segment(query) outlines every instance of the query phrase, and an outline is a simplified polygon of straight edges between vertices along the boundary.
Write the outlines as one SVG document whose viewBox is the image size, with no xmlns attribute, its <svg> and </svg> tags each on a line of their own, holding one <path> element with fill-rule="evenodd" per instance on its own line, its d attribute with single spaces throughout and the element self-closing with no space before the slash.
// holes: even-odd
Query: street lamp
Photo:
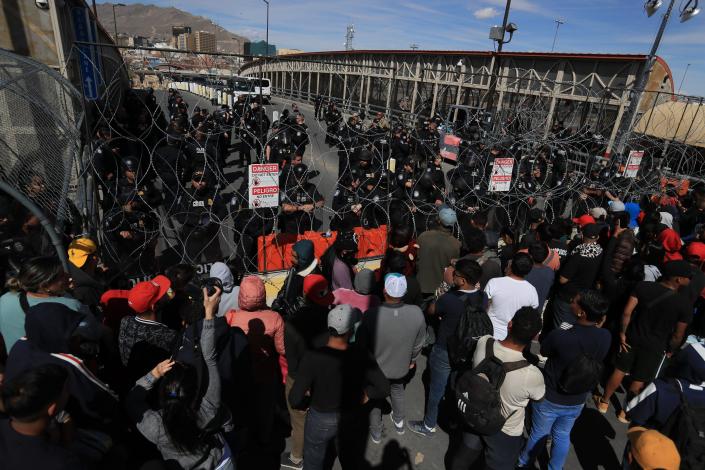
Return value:
<svg viewBox="0 0 705 470">
<path fill-rule="evenodd" d="M 649 76 L 656 58 L 658 49 L 675 4 L 675 0 L 670 0 L 668 8 L 664 15 L 659 29 L 641 74 L 638 76 L 634 86 L 630 91 L 630 103 L 620 124 L 620 140 L 617 151 L 621 152 L 626 142 L 626 135 L 628 130 L 631 129 L 637 113 L 639 103 Z M 689 20 L 701 12 L 698 6 L 699 0 L 687 0 L 680 12 L 680 19 L 681 23 Z M 651 17 L 663 4 L 662 0 L 647 0 L 644 5 L 647 16 Z"/>
<path fill-rule="evenodd" d="M 114 28 L 115 42 L 118 46 L 117 28 L 116 17 L 115 8 L 119 6 L 120 7 L 125 7 L 126 5 L 122 3 L 115 3 L 117 4 L 112 4 L 112 8 L 114 21 Z"/>
<path fill-rule="evenodd" d="M 266 56 L 269 56 L 269 43 L 268 39 L 269 23 L 269 8 L 270 4 L 269 0 L 263 0 L 263 1 L 266 5 Z"/>
<path fill-rule="evenodd" d="M 495 57 L 491 64 L 491 68 L 489 72 L 490 82 L 486 111 L 491 112 L 494 105 L 494 95 L 499 77 L 495 77 L 495 67 L 500 72 L 502 68 L 497 65 L 500 61 L 500 56 L 504 44 L 511 42 L 514 33 L 518 30 L 518 26 L 514 23 L 508 23 L 509 11 L 510 13 L 511 0 L 507 0 L 503 19 L 503 23 L 501 27 L 496 26 L 490 28 L 490 33 L 489 38 L 497 42 L 497 47 Z M 507 33 L 509 33 L 509 39 L 505 39 Z"/>
</svg>

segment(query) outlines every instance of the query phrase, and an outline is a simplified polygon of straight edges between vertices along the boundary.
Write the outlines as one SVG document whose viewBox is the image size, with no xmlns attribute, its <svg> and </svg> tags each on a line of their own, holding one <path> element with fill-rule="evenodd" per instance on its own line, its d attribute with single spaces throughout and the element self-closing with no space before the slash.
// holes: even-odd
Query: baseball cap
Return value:
<svg viewBox="0 0 705 470">
<path fill-rule="evenodd" d="M 406 279 L 403 274 L 397 273 L 389 273 L 385 276 L 384 283 L 384 289 L 389 296 L 395 298 L 402 298 L 405 294 L 407 290 L 407 284 Z"/>
<path fill-rule="evenodd" d="M 446 227 L 451 227 L 455 225 L 457 221 L 457 215 L 455 211 L 451 208 L 446 205 L 439 206 L 438 216 L 442 225 Z"/>
<path fill-rule="evenodd" d="M 600 235 L 601 227 L 595 223 L 591 223 L 582 227 L 582 233 L 584 237 L 591 238 L 596 238 Z"/>
<path fill-rule="evenodd" d="M 303 291 L 306 298 L 318 305 L 327 307 L 334 302 L 334 297 L 331 291 L 330 291 L 327 279 L 323 276 L 318 274 L 312 274 L 304 277 L 303 287 Z"/>
<path fill-rule="evenodd" d="M 606 217 L 607 213 L 607 212 L 604 208 L 600 207 L 595 207 L 591 209 L 590 209 L 589 213 L 593 218 L 598 219 L 604 217 Z"/>
<path fill-rule="evenodd" d="M 609 212 L 613 213 L 616 212 L 622 212 L 626 210 L 625 207 L 624 203 L 620 201 L 610 201 L 609 204 Z"/>
<path fill-rule="evenodd" d="M 129 291 L 128 298 L 128 303 L 133 310 L 137 313 L 143 313 L 149 310 L 153 309 L 154 305 L 166 294 L 171 298 L 174 294 L 170 294 L 171 290 L 171 282 L 165 275 L 159 275 L 149 281 L 145 281 L 138 283 Z"/>
<path fill-rule="evenodd" d="M 97 246 L 95 242 L 88 238 L 77 238 L 72 240 L 68 248 L 68 254 L 69 260 L 75 267 L 81 268 L 86 262 L 89 256 L 97 251 Z"/>
<path fill-rule="evenodd" d="M 705 261 L 705 243 L 699 242 L 692 242 L 687 246 L 686 250 L 686 254 L 688 258 L 696 258 L 700 261 Z"/>
<path fill-rule="evenodd" d="M 693 272 L 691 266 L 687 261 L 681 260 L 666 262 L 661 270 L 663 275 L 668 278 L 677 277 L 681 277 L 692 278 Z"/>
<path fill-rule="evenodd" d="M 585 214 L 577 218 L 573 218 L 572 221 L 576 224 L 580 226 L 581 228 L 589 224 L 594 224 L 595 220 L 592 216 L 588 214 Z"/>
<path fill-rule="evenodd" d="M 338 335 L 343 335 L 352 329 L 359 320 L 359 310 L 353 308 L 347 304 L 343 304 L 335 307 L 328 313 L 327 322 L 328 328 L 335 330 Z"/>
<path fill-rule="evenodd" d="M 656 430 L 652 430 L 639 426 L 634 426 L 626 432 L 631 445 L 631 453 L 634 459 L 644 470 L 654 470 L 658 469 L 669 470 L 678 470 L 680 466 L 680 456 L 674 442 L 670 439 Z"/>
</svg>

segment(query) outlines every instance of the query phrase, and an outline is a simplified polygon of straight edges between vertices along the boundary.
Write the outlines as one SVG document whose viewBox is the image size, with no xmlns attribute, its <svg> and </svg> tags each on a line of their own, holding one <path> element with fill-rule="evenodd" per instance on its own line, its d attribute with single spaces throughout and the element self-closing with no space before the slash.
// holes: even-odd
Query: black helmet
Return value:
<svg viewBox="0 0 705 470">
<path fill-rule="evenodd" d="M 361 161 L 372 161 L 372 153 L 368 150 L 363 148 L 360 152 L 358 159 Z"/>
<path fill-rule="evenodd" d="M 278 120 L 274 120 L 276 121 L 273 121 L 271 126 L 272 128 L 272 129 L 281 127 L 280 126 L 280 121 Z"/>
<path fill-rule="evenodd" d="M 432 188 L 434 184 L 432 173 L 429 171 L 424 171 L 420 178 L 419 177 L 418 183 L 419 187 L 425 190 L 428 190 Z"/>
<path fill-rule="evenodd" d="M 297 179 L 301 179 L 307 176 L 308 172 L 308 170 L 307 165 L 306 165 L 302 163 L 294 166 L 292 170 L 294 174 L 294 175 Z"/>
<path fill-rule="evenodd" d="M 131 156 L 127 156 L 122 158 L 121 163 L 124 172 L 125 171 L 129 171 L 136 172 L 138 169 L 139 165 L 138 160 Z"/>
</svg>

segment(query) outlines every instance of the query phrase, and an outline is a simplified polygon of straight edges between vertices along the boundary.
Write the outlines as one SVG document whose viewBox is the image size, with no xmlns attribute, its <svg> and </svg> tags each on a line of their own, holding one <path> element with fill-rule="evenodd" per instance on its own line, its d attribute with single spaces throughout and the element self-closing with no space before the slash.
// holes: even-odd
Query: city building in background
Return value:
<svg viewBox="0 0 705 470">
<path fill-rule="evenodd" d="M 190 26 L 182 25 L 176 25 L 171 28 L 172 30 L 171 45 L 178 48 L 179 41 L 179 37 L 183 34 L 189 34 L 193 31 Z"/>
<path fill-rule="evenodd" d="M 275 45 L 271 44 L 267 45 L 266 41 L 258 41 L 254 42 L 245 42 L 244 53 L 245 55 L 258 56 L 273 56 L 277 55 L 277 50 Z"/>
<path fill-rule="evenodd" d="M 214 34 L 206 31 L 197 31 L 193 33 L 194 39 L 194 51 L 199 52 L 217 52 L 216 38 Z"/>
<path fill-rule="evenodd" d="M 187 50 L 191 51 L 195 50 L 195 44 L 194 35 L 190 33 L 180 33 L 177 39 L 176 48 L 180 50 Z"/>
</svg>

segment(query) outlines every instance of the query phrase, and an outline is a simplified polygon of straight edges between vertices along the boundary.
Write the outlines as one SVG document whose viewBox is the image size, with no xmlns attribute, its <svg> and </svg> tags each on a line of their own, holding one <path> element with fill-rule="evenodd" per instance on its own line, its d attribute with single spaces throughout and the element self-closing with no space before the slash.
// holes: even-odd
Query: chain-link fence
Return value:
<svg viewBox="0 0 705 470">
<path fill-rule="evenodd" d="M 85 196 L 80 196 L 78 180 L 80 169 L 81 130 L 83 114 L 80 96 L 74 87 L 55 71 L 38 62 L 0 49 L 0 178 L 32 201 L 46 213 L 57 228 L 61 229 L 67 224 L 81 226 L 80 209 Z"/>
</svg>

